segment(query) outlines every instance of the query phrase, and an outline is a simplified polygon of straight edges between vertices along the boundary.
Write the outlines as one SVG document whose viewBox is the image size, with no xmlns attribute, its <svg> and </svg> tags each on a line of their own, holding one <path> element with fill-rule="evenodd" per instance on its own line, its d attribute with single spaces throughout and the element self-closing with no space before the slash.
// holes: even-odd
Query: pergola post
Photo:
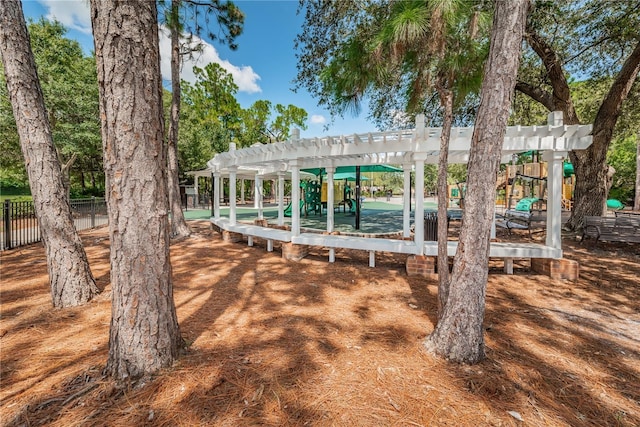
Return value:
<svg viewBox="0 0 640 427">
<path fill-rule="evenodd" d="M 410 186 L 410 182 L 411 164 L 404 164 L 403 167 L 403 238 L 410 238 L 410 205 L 411 201 Z"/>
<path fill-rule="evenodd" d="M 196 175 L 194 177 L 194 193 L 195 191 L 194 198 L 194 204 L 195 206 L 199 206 L 199 190 L 198 185 L 199 177 L 200 176 Z"/>
<path fill-rule="evenodd" d="M 561 215 L 562 209 L 562 190 L 563 168 L 563 160 L 567 153 L 547 151 L 543 153 L 543 159 L 548 162 L 547 193 L 547 216 L 546 245 L 557 249 L 561 249 L 561 235 L 562 219 Z"/>
<path fill-rule="evenodd" d="M 254 208 L 258 210 L 258 219 L 263 219 L 263 180 L 261 176 L 256 175 L 254 182 L 254 194 L 255 192 L 254 201 Z"/>
<path fill-rule="evenodd" d="M 557 151 L 548 151 L 543 153 L 543 159 L 548 162 L 547 181 L 547 218 L 546 245 L 561 250 L 562 204 L 563 159 L 567 156 L 567 152 Z M 563 113 L 560 111 L 555 111 L 548 114 L 547 121 L 550 126 L 563 126 Z M 553 147 L 563 146 L 566 144 L 558 144 L 558 141 L 564 138 L 555 138 Z"/>
<path fill-rule="evenodd" d="M 233 166 L 229 168 L 229 220 L 231 225 L 236 225 L 236 203 L 237 191 L 236 186 L 237 166 Z"/>
<path fill-rule="evenodd" d="M 334 202 L 334 177 L 335 167 L 331 166 L 325 168 L 327 175 L 327 232 L 332 233 L 334 230 L 334 208 L 333 210 Z M 329 262 L 335 262 L 335 248 L 329 248 Z"/>
<path fill-rule="evenodd" d="M 417 153 L 414 155 L 415 165 L 415 200 L 414 223 L 414 240 L 418 249 L 418 255 L 423 255 L 424 251 L 424 162 L 427 155 L 423 153 Z"/>
<path fill-rule="evenodd" d="M 212 174 L 213 178 L 213 216 L 216 220 L 220 218 L 220 187 L 221 176 L 220 172 L 217 171 Z"/>
<path fill-rule="evenodd" d="M 300 236 L 300 171 L 299 162 L 296 160 L 292 160 L 289 164 L 291 169 L 292 179 L 292 192 L 291 205 L 292 209 L 291 224 L 291 228 L 292 236 Z"/>
<path fill-rule="evenodd" d="M 277 175 L 278 175 L 278 190 L 277 194 L 278 214 L 278 220 L 277 224 L 280 226 L 284 225 L 284 191 L 285 171 L 279 171 Z"/>
<path fill-rule="evenodd" d="M 327 174 L 327 232 L 334 232 L 334 212 L 333 208 L 334 204 L 334 177 L 335 167 L 332 166 L 328 167 L 324 167 Z"/>
<path fill-rule="evenodd" d="M 240 198 L 240 202 L 243 206 L 245 203 L 245 191 L 246 193 L 245 186 L 245 180 L 243 177 L 240 181 L 240 193 L 241 191 Z"/>
</svg>

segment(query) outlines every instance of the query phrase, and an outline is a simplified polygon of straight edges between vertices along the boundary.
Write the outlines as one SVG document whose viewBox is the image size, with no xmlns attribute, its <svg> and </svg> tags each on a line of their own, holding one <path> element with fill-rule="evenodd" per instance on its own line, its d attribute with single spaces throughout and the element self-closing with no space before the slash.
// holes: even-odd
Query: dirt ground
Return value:
<svg viewBox="0 0 640 427">
<path fill-rule="evenodd" d="M 326 251 L 318 250 L 298 263 L 283 261 L 278 250 L 268 254 L 262 241 L 252 249 L 241 243 L 225 243 L 204 221 L 191 223 L 195 235 L 172 245 L 175 297 L 181 331 L 189 349 L 174 366 L 146 383 L 119 389 L 100 373 L 107 360 L 110 315 L 109 242 L 106 227 L 82 233 L 94 275 L 103 293 L 87 306 L 62 310 L 51 309 L 44 252 L 40 244 L 1 253 L 1 306 L 0 333 L 1 369 L 0 424 L 10 426 L 143 426 L 255 426 L 640 426 L 640 258 L 638 245 L 577 244 L 575 236 L 565 236 L 565 257 L 580 261 L 580 279 L 576 282 L 558 281 L 530 272 L 527 261 L 516 262 L 514 275 L 502 274 L 502 261 L 492 261 L 488 286 L 485 325 L 487 359 L 475 366 L 455 365 L 436 358 L 423 351 L 422 342 L 436 322 L 436 282 L 406 277 L 403 256 L 378 254 L 376 268 L 369 268 L 366 252 L 338 251 L 335 264 L 328 264 Z"/>
</svg>

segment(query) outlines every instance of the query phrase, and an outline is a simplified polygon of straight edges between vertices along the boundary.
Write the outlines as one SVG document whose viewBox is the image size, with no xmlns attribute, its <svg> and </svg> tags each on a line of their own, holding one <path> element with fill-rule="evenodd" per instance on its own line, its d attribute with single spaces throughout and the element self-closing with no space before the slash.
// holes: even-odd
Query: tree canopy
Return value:
<svg viewBox="0 0 640 427">
<path fill-rule="evenodd" d="M 73 177 L 76 184 L 76 192 L 81 192 L 84 184 L 83 176 L 91 174 L 101 176 L 102 163 L 97 81 L 94 57 L 84 55 L 80 46 L 77 42 L 66 37 L 66 29 L 61 23 L 42 19 L 36 22 L 31 22 L 28 27 L 32 46 L 54 140 L 62 164 L 75 157 L 72 167 Z M 17 132 L 6 94 L 4 81 L 0 89 L 0 134 L 0 142 L 3 152 L 2 185 L 17 186 L 26 181 L 24 163 L 17 140 Z"/>
<path fill-rule="evenodd" d="M 580 93 L 575 91 L 574 81 L 586 81 L 596 85 L 606 81 L 610 83 L 601 97 L 586 112 L 593 111 L 593 143 L 588 149 L 581 152 L 571 152 L 570 156 L 576 172 L 576 181 L 573 212 L 567 226 L 571 229 L 580 229 L 586 215 L 602 215 L 606 207 L 605 203 L 612 181 L 613 171 L 607 164 L 607 152 L 613 139 L 616 125 L 624 110 L 629 107 L 628 99 L 637 89 L 636 79 L 640 69 L 640 2 L 633 0 L 614 2 L 604 2 L 591 0 L 582 2 L 536 2 L 528 21 L 525 37 L 528 47 L 525 52 L 516 89 L 542 105 L 548 111 L 563 111 L 565 124 L 577 124 L 587 121 L 588 116 L 581 116 L 578 106 L 581 98 Z"/>
</svg>

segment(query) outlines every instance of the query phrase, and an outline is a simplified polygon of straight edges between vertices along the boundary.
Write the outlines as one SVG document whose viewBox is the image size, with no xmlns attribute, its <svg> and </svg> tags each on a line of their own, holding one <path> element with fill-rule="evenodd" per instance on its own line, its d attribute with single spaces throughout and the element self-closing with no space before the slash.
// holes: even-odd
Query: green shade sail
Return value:
<svg viewBox="0 0 640 427">
<path fill-rule="evenodd" d="M 340 173 L 335 173 L 333 177 L 335 181 L 343 180 L 354 181 L 356 180 L 355 171 L 354 173 L 348 172 L 338 172 Z M 364 177 L 366 176 L 361 175 L 360 180 L 361 178 L 362 181 L 370 179 L 366 177 Z"/>
<path fill-rule="evenodd" d="M 364 173 L 367 172 L 403 172 L 403 169 L 394 166 L 383 164 L 372 164 L 368 165 L 364 165 L 360 166 L 360 171 Z M 334 179 L 339 179 L 335 176 L 340 173 L 351 173 L 355 176 L 356 166 L 338 166 L 334 175 Z M 311 173 L 317 176 L 321 173 L 326 176 L 326 172 L 324 168 L 310 168 L 308 169 L 301 169 L 301 171 Z"/>
</svg>

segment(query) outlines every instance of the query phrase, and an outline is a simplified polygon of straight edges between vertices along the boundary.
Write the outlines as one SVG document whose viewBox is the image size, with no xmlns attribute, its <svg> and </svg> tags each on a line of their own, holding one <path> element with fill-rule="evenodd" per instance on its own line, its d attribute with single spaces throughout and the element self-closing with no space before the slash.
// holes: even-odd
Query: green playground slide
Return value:
<svg viewBox="0 0 640 427">
<path fill-rule="evenodd" d="M 291 217 L 292 215 L 292 203 L 288 203 L 290 204 L 285 208 L 284 212 L 284 216 L 287 217 Z M 301 212 L 304 206 L 304 200 L 300 200 L 300 208 Z"/>
<path fill-rule="evenodd" d="M 356 211 L 356 200 L 354 199 L 350 199 L 350 213 L 355 213 Z"/>
</svg>

